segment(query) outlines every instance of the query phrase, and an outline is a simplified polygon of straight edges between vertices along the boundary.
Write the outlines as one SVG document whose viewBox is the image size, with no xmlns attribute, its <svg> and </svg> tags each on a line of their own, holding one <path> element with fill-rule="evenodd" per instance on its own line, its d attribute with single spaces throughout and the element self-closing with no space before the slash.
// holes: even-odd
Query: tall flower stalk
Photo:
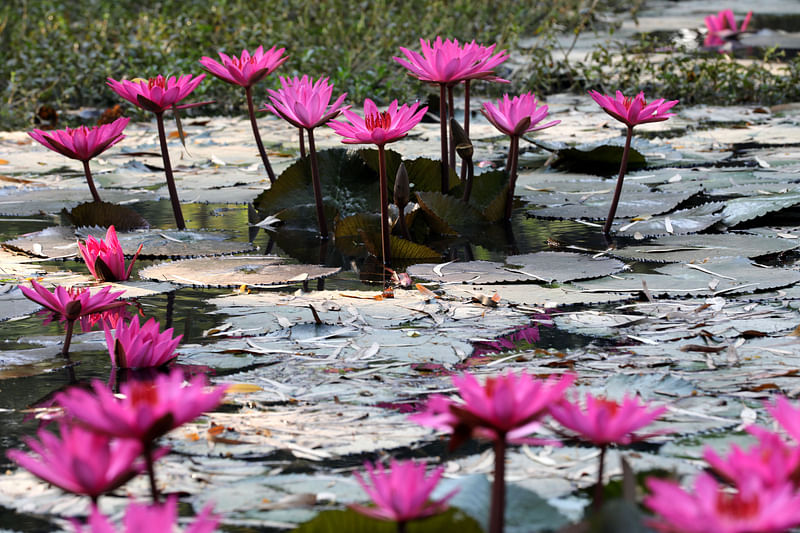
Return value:
<svg viewBox="0 0 800 533">
<path fill-rule="evenodd" d="M 348 110 L 342 112 L 348 122 L 334 120 L 330 124 L 335 131 L 344 138 L 342 142 L 346 144 L 376 144 L 379 154 L 379 179 L 381 210 L 381 234 L 383 261 L 385 267 L 391 264 L 391 252 L 388 211 L 388 185 L 385 150 L 385 145 L 405 137 L 410 129 L 417 125 L 427 111 L 427 106 L 420 108 L 418 104 L 398 106 L 397 100 L 393 101 L 386 111 L 380 112 L 372 100 L 366 99 L 364 105 L 364 117 Z"/>
<path fill-rule="evenodd" d="M 265 108 L 300 129 L 300 138 L 303 139 L 303 131 L 307 132 L 309 144 L 309 155 L 312 179 L 312 184 L 316 207 L 319 231 L 323 240 L 328 238 L 327 222 L 325 218 L 320 175 L 313 131 L 316 127 L 326 124 L 350 106 L 342 104 L 348 93 L 341 94 L 334 102 L 330 103 L 333 87 L 325 77 L 314 82 L 308 75 L 301 78 L 280 78 L 282 87 L 277 91 L 269 90 L 271 104 L 266 104 Z"/>
<path fill-rule="evenodd" d="M 253 85 L 262 80 L 285 62 L 290 57 L 284 55 L 285 49 L 273 47 L 265 52 L 263 46 L 259 46 L 252 55 L 245 48 L 239 56 L 229 56 L 219 51 L 220 62 L 209 57 L 204 57 L 199 60 L 205 70 L 225 82 L 243 87 L 245 92 L 251 126 L 257 147 L 262 161 L 271 183 L 275 183 L 276 177 L 270 163 L 260 135 L 256 118 L 252 91 Z"/>
<path fill-rule="evenodd" d="M 627 167 L 634 126 L 641 124 L 666 120 L 675 114 L 667 112 L 677 104 L 679 100 L 667 101 L 661 98 L 648 104 L 642 91 L 634 97 L 626 97 L 618 90 L 615 98 L 601 94 L 596 91 L 589 91 L 590 95 L 607 114 L 626 125 L 627 131 L 617 182 L 607 218 L 603 231 L 605 235 L 609 234 L 615 216 L 622 190 L 623 182 Z"/>
<path fill-rule="evenodd" d="M 537 106 L 537 100 L 533 93 L 530 92 L 510 99 L 508 93 L 494 104 L 490 102 L 484 103 L 481 110 L 484 115 L 497 129 L 510 136 L 510 144 L 506 167 L 509 177 L 508 187 L 505 210 L 505 219 L 510 220 L 512 216 L 514 193 L 517 176 L 517 171 L 519 152 L 519 139 L 523 134 L 551 127 L 559 124 L 560 120 L 551 121 L 543 124 L 539 124 L 548 115 L 548 105 Z"/>
<path fill-rule="evenodd" d="M 107 83 L 118 95 L 144 110 L 153 112 L 156 118 L 161 150 L 168 190 L 177 227 L 181 230 L 186 228 L 170 162 L 163 116 L 168 109 L 178 110 L 197 106 L 203 103 L 179 105 L 176 103 L 190 94 L 200 83 L 204 79 L 205 73 L 193 78 L 192 75 L 165 78 L 161 75 L 147 80 L 134 81 L 124 80 L 118 81 L 108 77 Z"/>
</svg>

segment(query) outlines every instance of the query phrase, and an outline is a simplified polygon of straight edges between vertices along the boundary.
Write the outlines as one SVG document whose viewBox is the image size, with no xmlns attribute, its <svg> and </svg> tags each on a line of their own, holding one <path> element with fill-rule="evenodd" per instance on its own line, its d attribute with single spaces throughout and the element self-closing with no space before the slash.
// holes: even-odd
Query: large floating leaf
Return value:
<svg viewBox="0 0 800 533">
<path fill-rule="evenodd" d="M 40 308 L 41 306 L 25 297 L 15 284 L 0 284 L 0 322 L 14 318 L 21 317 L 31 313 Z"/>
<path fill-rule="evenodd" d="M 569 281 L 601 277 L 621 271 L 625 264 L 618 260 L 606 257 L 596 258 L 584 254 L 564 252 L 543 251 L 529 254 L 510 256 L 506 258 L 506 263 L 516 267 L 521 271 L 547 282 L 557 281 L 561 283 Z"/>
<path fill-rule="evenodd" d="M 62 213 L 73 226 L 82 227 L 98 226 L 107 228 L 113 225 L 117 231 L 123 232 L 150 227 L 149 223 L 138 213 L 127 207 L 106 202 L 87 202 L 77 206 L 70 211 L 63 210 Z"/>
<path fill-rule="evenodd" d="M 615 235 L 624 236 L 633 236 L 639 234 L 645 237 L 649 237 L 672 234 L 679 235 L 700 232 L 712 226 L 723 218 L 722 210 L 726 205 L 721 202 L 712 202 L 695 207 L 676 211 L 667 215 L 651 217 L 644 220 L 615 220 Z"/>
<path fill-rule="evenodd" d="M 405 272 L 414 277 L 441 283 L 467 283 L 484 284 L 505 283 L 529 281 L 539 281 L 535 278 L 524 274 L 512 272 L 505 268 L 501 263 L 485 261 L 470 261 L 468 262 L 454 262 L 442 264 L 422 263 L 410 266 Z"/>
<path fill-rule="evenodd" d="M 191 257 L 237 253 L 254 249 L 252 244 L 230 240 L 231 234 L 199 230 L 148 230 L 142 231 L 117 233 L 125 255 L 133 255 L 140 244 L 144 244 L 140 257 Z M 102 228 L 84 228 L 78 231 L 64 227 L 51 227 L 41 231 L 25 235 L 6 243 L 33 255 L 50 258 L 63 258 L 78 255 L 77 239 L 84 239 L 90 234 L 98 238 L 104 238 L 106 230 Z"/>
<path fill-rule="evenodd" d="M 748 221 L 770 213 L 795 206 L 800 204 L 800 190 L 796 189 L 791 191 L 779 194 L 764 194 L 757 196 L 753 196 L 728 200 L 723 211 L 723 222 L 726 226 L 731 227 L 746 221 Z"/>
<path fill-rule="evenodd" d="M 469 200 L 469 204 L 477 209 L 490 222 L 500 221 L 505 216 L 505 206 L 509 176 L 505 171 L 495 170 L 476 175 L 473 179 L 473 184 Z M 459 198 L 463 197 L 464 185 L 462 184 L 451 191 L 451 195 Z"/>
<path fill-rule="evenodd" d="M 469 234 L 478 231 L 489 223 L 476 209 L 457 198 L 447 195 L 443 195 L 439 192 L 419 192 L 417 196 L 419 204 L 428 217 L 431 227 L 440 234 Z"/>
<path fill-rule="evenodd" d="M 379 189 L 378 174 L 370 168 L 358 154 L 341 148 L 334 148 L 317 152 L 324 203 L 332 205 L 341 216 L 345 216 L 361 212 L 371 212 L 379 210 Z M 287 168 L 270 188 L 259 195 L 254 202 L 256 208 L 267 214 L 274 214 L 284 209 L 307 205 L 315 205 L 311 176 L 309 159 L 305 158 L 296 162 Z"/>
<path fill-rule="evenodd" d="M 644 290 L 643 281 L 647 285 L 647 290 L 653 295 L 706 297 L 724 294 L 741 294 L 787 286 L 800 281 L 800 272 L 776 267 L 764 268 L 756 266 L 744 258 L 729 258 L 697 265 L 689 264 L 670 264 L 657 269 L 658 274 L 623 273 L 614 277 L 575 283 L 585 290 L 608 292 L 626 292 L 637 293 Z"/>
<path fill-rule="evenodd" d="M 70 209 L 91 198 L 88 189 L 65 189 L 47 188 L 30 190 L 13 188 L 2 188 L 0 192 L 0 215 L 9 216 L 27 216 L 45 213 L 57 213 L 64 209 Z M 104 201 L 117 203 L 135 201 L 154 200 L 157 196 L 150 191 L 134 190 L 100 189 L 99 194 Z"/>
<path fill-rule="evenodd" d="M 689 190 L 666 193 L 651 191 L 627 194 L 623 192 L 618 205 L 616 216 L 622 218 L 634 217 L 644 215 L 658 215 L 672 210 L 679 204 L 696 194 L 696 190 Z M 542 218 L 603 220 L 607 217 L 613 195 L 613 186 L 608 191 L 593 195 L 578 204 L 581 198 L 575 198 L 573 202 L 565 205 L 540 208 L 528 211 L 529 215 Z"/>
<path fill-rule="evenodd" d="M 787 251 L 799 247 L 800 243 L 791 240 L 736 234 L 702 234 L 700 235 L 670 236 L 658 238 L 646 244 L 630 246 L 608 251 L 611 255 L 629 260 L 634 260 L 656 262 L 680 262 L 703 261 L 710 258 L 729 257 L 746 257 L 753 258 Z"/>
<path fill-rule="evenodd" d="M 338 272 L 340 268 L 330 268 L 313 265 L 288 264 L 276 256 L 235 256 L 226 257 L 190 259 L 163 263 L 149 267 L 140 271 L 140 276 L 145 279 L 165 281 L 186 285 L 218 287 L 263 286 L 296 283 L 329 276 Z"/>
<path fill-rule="evenodd" d="M 613 139 L 594 142 L 571 147 L 561 143 L 548 144 L 539 142 L 533 143 L 557 154 L 556 159 L 552 166 L 564 168 L 574 171 L 603 175 L 608 175 L 618 172 L 624 148 L 625 139 L 621 137 Z M 640 150 L 648 147 L 652 148 L 651 143 L 641 139 L 634 139 L 629 153 L 628 168 L 632 170 L 641 168 L 647 165 L 646 158 Z"/>
</svg>

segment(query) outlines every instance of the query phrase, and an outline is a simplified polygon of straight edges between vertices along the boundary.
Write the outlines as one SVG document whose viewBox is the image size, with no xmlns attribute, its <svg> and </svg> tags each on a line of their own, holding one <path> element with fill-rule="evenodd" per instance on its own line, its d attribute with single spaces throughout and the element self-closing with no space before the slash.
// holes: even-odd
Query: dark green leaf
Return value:
<svg viewBox="0 0 800 533">
<path fill-rule="evenodd" d="M 106 202 L 87 202 L 77 206 L 70 211 L 63 210 L 62 215 L 68 220 L 70 224 L 79 227 L 91 227 L 96 226 L 107 227 L 113 224 L 118 232 L 126 232 L 134 229 L 149 228 L 149 223 L 140 215 L 130 208 Z"/>
</svg>

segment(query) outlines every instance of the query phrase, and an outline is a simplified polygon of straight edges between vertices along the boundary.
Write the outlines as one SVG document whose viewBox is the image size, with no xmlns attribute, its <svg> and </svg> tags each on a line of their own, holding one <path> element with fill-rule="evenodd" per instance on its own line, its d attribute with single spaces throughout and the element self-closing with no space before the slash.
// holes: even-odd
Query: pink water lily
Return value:
<svg viewBox="0 0 800 533">
<path fill-rule="evenodd" d="M 259 46 L 251 55 L 245 48 L 239 56 L 229 56 L 223 52 L 219 52 L 220 61 L 204 56 L 199 61 L 205 70 L 225 82 L 243 87 L 250 87 L 262 80 L 285 62 L 290 56 L 284 55 L 285 49 L 274 46 L 265 52 L 263 46 Z"/>
<path fill-rule="evenodd" d="M 672 533 L 781 533 L 800 525 L 800 494 L 792 483 L 786 483 L 776 486 L 766 487 L 755 484 L 732 491 L 726 486 L 718 484 L 711 475 L 704 473 L 699 475 L 695 481 L 693 493 L 686 491 L 676 482 L 652 478 L 647 478 L 647 485 L 651 493 L 644 500 L 645 505 L 655 512 L 659 517 L 648 524 L 661 531 Z"/>
<path fill-rule="evenodd" d="M 132 501 L 128 504 L 122 524 L 123 528 L 116 528 L 108 518 L 101 513 L 96 506 L 92 508 L 92 512 L 85 527 L 73 519 L 74 533 L 174 533 L 178 516 L 176 495 L 170 495 L 164 504 L 145 505 Z M 213 514 L 211 505 L 205 507 L 187 528 L 183 529 L 183 533 L 210 533 L 216 530 L 220 517 Z"/>
<path fill-rule="evenodd" d="M 87 289 L 75 288 L 66 288 L 62 286 L 56 286 L 52 292 L 35 281 L 31 280 L 32 289 L 24 286 L 19 287 L 25 296 L 55 314 L 63 318 L 67 323 L 65 338 L 61 354 L 67 358 L 75 321 L 84 316 L 105 311 L 117 306 L 125 305 L 125 303 L 116 300 L 126 291 L 119 291 L 111 292 L 111 287 L 107 286 L 94 293 Z"/>
<path fill-rule="evenodd" d="M 61 424 L 59 428 L 60 437 L 44 429 L 38 431 L 38 441 L 30 438 L 24 439 L 35 455 L 27 454 L 19 450 L 12 450 L 6 453 L 9 458 L 38 477 L 66 491 L 90 496 L 93 500 L 103 493 L 116 489 L 144 470 L 144 463 L 135 461 L 142 451 L 142 445 L 134 440 L 112 438 L 74 425 Z"/>
<path fill-rule="evenodd" d="M 193 92 L 205 77 L 205 73 L 195 77 L 189 75 L 165 77 L 161 75 L 145 80 L 132 81 L 123 79 L 119 81 L 109 77 L 106 82 L 118 95 L 142 109 L 158 114 L 166 111 Z"/>
<path fill-rule="evenodd" d="M 269 75 L 286 61 L 290 57 L 283 54 L 286 48 L 278 48 L 274 46 L 265 52 L 260 45 L 252 55 L 245 48 L 239 57 L 231 57 L 219 51 L 220 62 L 208 57 L 203 57 L 200 61 L 204 69 L 225 82 L 243 87 L 245 91 L 251 127 L 261 159 L 271 183 L 275 183 L 276 177 L 263 144 L 256 119 L 252 90 L 253 85 Z"/>
<path fill-rule="evenodd" d="M 779 395 L 776 399 L 774 405 L 766 404 L 767 410 L 783 429 L 796 443 L 800 443 L 800 406 L 789 401 L 785 396 Z"/>
<path fill-rule="evenodd" d="M 703 46 L 712 47 L 724 45 L 726 39 L 734 37 L 740 33 L 745 32 L 752 16 L 752 10 L 747 13 L 740 27 L 737 25 L 733 11 L 729 9 L 719 11 L 716 15 L 706 16 L 704 20 L 707 29 L 707 33 Z"/>
<path fill-rule="evenodd" d="M 265 108 L 300 129 L 300 138 L 303 139 L 303 129 L 307 132 L 309 143 L 309 151 L 312 179 L 312 183 L 317 211 L 318 226 L 323 240 L 328 237 L 327 222 L 325 218 L 320 179 L 313 129 L 328 122 L 350 106 L 344 106 L 345 93 L 341 95 L 331 104 L 333 86 L 328 83 L 328 78 L 322 78 L 314 82 L 312 78 L 305 75 L 301 78 L 280 78 L 282 87 L 277 91 L 269 90 L 271 104 L 266 104 Z"/>
<path fill-rule="evenodd" d="M 645 99 L 643 92 L 638 93 L 634 98 L 626 97 L 618 90 L 615 98 L 610 96 L 601 94 L 596 91 L 589 91 L 590 95 L 601 108 L 612 117 L 626 125 L 627 129 L 626 139 L 616 186 L 605 225 L 603 231 L 605 235 L 609 234 L 616 212 L 621 193 L 629 156 L 633 130 L 636 125 L 667 120 L 675 114 L 669 112 L 678 102 L 678 100 L 667 101 L 661 98 L 649 103 Z"/>
<path fill-rule="evenodd" d="M 547 415 L 548 408 L 562 399 L 564 392 L 576 378 L 572 373 L 542 381 L 524 372 L 517 374 L 510 372 L 500 376 L 488 377 L 483 385 L 471 374 L 453 377 L 453 384 L 458 388 L 462 401 L 458 403 L 441 395 L 430 396 L 425 410 L 408 418 L 420 424 L 451 432 L 450 448 L 454 448 L 473 436 L 485 437 L 493 440 L 495 458 L 489 533 L 499 533 L 503 530 L 505 502 L 505 452 L 508 443 L 536 442 L 529 438 L 530 434 L 539 428 L 541 419 Z"/>
<path fill-rule="evenodd" d="M 74 129 L 68 128 L 47 132 L 37 129 L 28 133 L 31 137 L 44 146 L 69 158 L 79 160 L 83 163 L 84 172 L 94 201 L 101 202 L 100 198 L 93 180 L 89 164 L 90 160 L 125 138 L 122 133 L 129 122 L 129 118 L 121 117 L 111 123 L 90 128 L 83 126 Z"/>
<path fill-rule="evenodd" d="M 140 108 L 150 111 L 155 114 L 159 136 L 160 146 L 166 180 L 176 224 L 180 231 L 186 228 L 175 183 L 168 151 L 166 131 L 164 126 L 163 115 L 165 111 L 171 108 L 177 113 L 178 109 L 190 107 L 203 104 L 191 104 L 177 105 L 179 101 L 183 99 L 196 89 L 206 74 L 202 74 L 196 77 L 185 75 L 178 78 L 174 76 L 166 78 L 161 75 L 147 80 L 134 81 L 124 80 L 118 81 L 109 77 L 107 83 L 117 94 Z"/>
<path fill-rule="evenodd" d="M 364 105 L 364 113 L 363 117 L 347 109 L 341 111 L 349 123 L 335 120 L 328 123 L 336 132 L 344 138 L 342 142 L 348 144 L 377 144 L 379 159 L 379 181 L 381 209 L 381 227 L 383 263 L 385 267 L 391 264 L 391 251 L 389 229 L 388 206 L 388 182 L 386 166 L 385 144 L 396 141 L 406 136 L 409 130 L 418 124 L 427 111 L 427 106 L 420 108 L 418 103 L 399 106 L 397 100 L 393 101 L 386 111 L 380 112 L 372 100 L 366 99 Z"/>
<path fill-rule="evenodd" d="M 426 475 L 426 464 L 422 462 L 392 460 L 388 470 L 378 462 L 374 466 L 369 463 L 364 464 L 369 480 L 364 479 L 358 471 L 354 473 L 355 478 L 376 506 L 370 507 L 351 503 L 350 508 L 360 513 L 377 519 L 397 522 L 402 525 L 408 522 L 421 519 L 444 512 L 447 508 L 447 501 L 455 495 L 457 490 L 452 491 L 439 500 L 430 500 L 431 495 L 442 476 L 445 467 L 437 467 L 430 475 Z"/>
<path fill-rule="evenodd" d="M 453 94 L 453 86 L 465 81 L 465 122 L 464 129 L 467 136 L 469 131 L 468 117 L 469 113 L 469 80 L 486 80 L 504 82 L 508 81 L 495 76 L 494 69 L 507 59 L 507 51 L 494 52 L 496 44 L 488 47 L 477 44 L 473 41 L 462 46 L 457 40 L 443 39 L 439 35 L 433 43 L 420 38 L 421 54 L 403 47 L 399 48 L 406 58 L 396 57 L 392 58 L 408 70 L 410 74 L 427 83 L 438 84 L 440 89 L 441 171 L 441 191 L 444 195 L 449 191 L 450 168 L 455 167 L 455 149 L 452 133 L 448 136 L 447 126 L 454 113 Z"/>
<path fill-rule="evenodd" d="M 124 253 L 117 236 L 115 228 L 112 224 L 107 230 L 105 239 L 97 239 L 91 235 L 87 238 L 85 243 L 78 243 L 79 251 L 92 275 L 99 281 L 124 281 L 129 279 L 133 266 L 144 245 L 140 244 L 126 270 Z"/>
<path fill-rule="evenodd" d="M 509 175 L 509 182 L 505 210 L 505 219 L 510 221 L 512 214 L 514 191 L 516 182 L 519 151 L 519 139 L 525 133 L 551 127 L 560 124 L 560 119 L 540 124 L 546 117 L 548 113 L 548 105 L 537 106 L 537 100 L 533 93 L 529 92 L 512 98 L 507 94 L 495 104 L 488 102 L 484 103 L 481 112 L 498 130 L 510 136 L 510 145 L 506 168 Z"/>
<path fill-rule="evenodd" d="M 135 316 L 129 323 L 122 322 L 117 324 L 116 328 L 112 330 L 108 325 L 104 324 L 105 337 L 113 366 L 121 368 L 139 368 L 160 367 L 168 364 L 176 358 L 175 350 L 182 338 L 182 334 L 173 338 L 173 329 L 169 328 L 160 333 L 160 325 L 153 317 L 140 326 L 139 317 Z"/>
<path fill-rule="evenodd" d="M 800 447 L 786 443 L 780 435 L 757 426 L 749 426 L 747 431 L 757 437 L 758 442 L 746 450 L 734 444 L 725 458 L 720 457 L 712 447 L 708 446 L 704 449 L 703 457 L 718 475 L 736 486 L 747 486 L 754 478 L 760 484 L 766 487 L 775 487 L 790 482 L 800 486 Z"/>
</svg>

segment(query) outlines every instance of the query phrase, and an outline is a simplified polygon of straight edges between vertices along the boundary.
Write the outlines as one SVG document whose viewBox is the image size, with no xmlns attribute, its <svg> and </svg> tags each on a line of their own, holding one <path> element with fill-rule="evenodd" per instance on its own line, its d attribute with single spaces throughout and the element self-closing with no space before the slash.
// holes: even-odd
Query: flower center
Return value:
<svg viewBox="0 0 800 533">
<path fill-rule="evenodd" d="M 148 83 L 148 89 L 152 89 L 155 87 L 159 87 L 166 90 L 166 82 L 165 78 L 161 75 L 160 75 L 155 78 L 149 78 Z"/>
<path fill-rule="evenodd" d="M 634 97 L 624 97 L 623 104 L 624 107 L 628 110 L 629 110 L 632 104 L 635 99 Z M 646 99 L 642 98 L 641 101 L 641 107 L 643 108 L 647 106 L 647 102 Z"/>
<path fill-rule="evenodd" d="M 253 65 L 256 63 L 256 59 L 253 55 L 247 59 L 243 60 L 237 57 L 231 57 L 231 64 L 236 68 L 240 70 L 244 68 L 245 65 L 249 64 Z"/>
<path fill-rule="evenodd" d="M 596 398 L 596 401 L 599 407 L 607 412 L 612 417 L 616 415 L 620 407 L 618 403 L 604 398 Z"/>
<path fill-rule="evenodd" d="M 129 390 L 128 394 L 131 401 L 134 406 L 147 405 L 153 406 L 157 405 L 159 400 L 157 388 L 151 383 L 141 383 L 133 382 Z"/>
<path fill-rule="evenodd" d="M 757 515 L 759 511 L 759 503 L 758 499 L 755 495 L 750 498 L 745 498 L 741 493 L 733 494 L 725 492 L 718 492 L 717 496 L 716 507 L 720 515 L 730 517 L 736 519 L 747 519 Z"/>
<path fill-rule="evenodd" d="M 380 128 L 387 130 L 390 128 L 392 120 L 389 111 L 379 112 L 365 117 L 365 125 L 370 131 L 374 131 L 375 129 Z"/>
</svg>

